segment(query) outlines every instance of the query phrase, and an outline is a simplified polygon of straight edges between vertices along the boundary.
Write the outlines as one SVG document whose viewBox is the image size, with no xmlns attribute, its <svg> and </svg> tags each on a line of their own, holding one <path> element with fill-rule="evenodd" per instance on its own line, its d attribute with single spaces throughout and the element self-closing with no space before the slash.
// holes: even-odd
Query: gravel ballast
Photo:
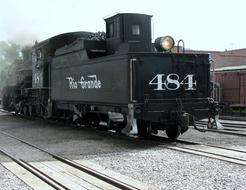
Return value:
<svg viewBox="0 0 246 190">
<path fill-rule="evenodd" d="M 245 175 L 246 177 L 246 167 L 243 166 L 196 155 L 171 150 L 161 146 L 156 142 L 135 138 L 130 138 L 118 135 L 106 133 L 94 130 L 72 126 L 58 122 L 49 122 L 42 120 L 29 120 L 21 117 L 5 116 L 0 116 L 0 129 L 6 132 L 25 140 L 60 156 L 68 158 L 72 160 L 88 160 L 102 166 L 145 183 L 148 183 L 160 189 L 193 189 L 226 189 L 245 190 L 246 184 Z M 179 139 L 239 149 L 246 150 L 246 141 L 245 137 L 208 132 L 203 133 L 190 129 L 183 135 L 181 135 Z M 43 154 L 34 154 L 22 146 L 21 143 L 13 143 L 6 137 L 0 136 L 0 143 L 9 152 L 28 161 L 47 161 L 47 156 Z M 4 168 L 0 167 L 1 176 L 0 177 L 0 189 L 29 189 L 26 185 Z M 0 154 L 0 162 L 7 162 L 6 158 Z M 166 142 L 168 146 L 170 142 Z M 27 152 L 23 155 L 23 151 Z M 165 133 L 159 133 L 164 135 Z"/>
<path fill-rule="evenodd" d="M 0 189 L 3 190 L 32 190 L 32 188 L 31 188 L 27 185 L 21 180 L 9 171 L 6 169 L 0 164 Z"/>
<path fill-rule="evenodd" d="M 157 148 L 150 150 L 146 150 L 122 154 L 109 154 L 102 156 L 91 158 L 89 160 L 112 170 L 128 176 L 140 181 L 153 185 L 161 189 L 175 190 L 194 189 L 226 189 L 230 190 L 234 189 L 241 190 L 245 190 L 246 184 L 245 176 L 246 174 L 246 167 L 200 156 L 170 150 L 163 148 Z"/>
</svg>

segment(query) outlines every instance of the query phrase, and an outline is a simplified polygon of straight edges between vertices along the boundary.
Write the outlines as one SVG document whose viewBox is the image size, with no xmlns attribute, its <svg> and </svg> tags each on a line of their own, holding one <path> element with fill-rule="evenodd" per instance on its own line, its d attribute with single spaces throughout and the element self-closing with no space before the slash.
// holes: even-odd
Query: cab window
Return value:
<svg viewBox="0 0 246 190">
<path fill-rule="evenodd" d="M 132 27 L 132 35 L 140 35 L 140 26 L 137 24 L 133 24 Z"/>
<path fill-rule="evenodd" d="M 110 38 L 114 37 L 114 24 L 112 21 L 110 24 L 109 22 L 107 29 L 108 27 L 108 36 L 106 37 Z"/>
</svg>

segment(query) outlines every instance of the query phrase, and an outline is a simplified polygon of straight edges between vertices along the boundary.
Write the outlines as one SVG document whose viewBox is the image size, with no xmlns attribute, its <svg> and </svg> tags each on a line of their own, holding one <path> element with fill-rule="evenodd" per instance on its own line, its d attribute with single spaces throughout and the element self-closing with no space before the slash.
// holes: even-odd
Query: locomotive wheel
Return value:
<svg viewBox="0 0 246 190">
<path fill-rule="evenodd" d="M 92 127 L 97 128 L 100 122 L 100 121 L 99 117 L 95 114 L 87 114 L 85 117 L 85 126 L 88 127 Z"/>
<path fill-rule="evenodd" d="M 169 138 L 173 140 L 177 139 L 181 132 L 181 128 L 180 125 L 173 125 L 169 126 L 166 130 L 166 133 L 168 137 Z"/>
<path fill-rule="evenodd" d="M 143 120 L 139 120 L 138 118 L 137 122 L 138 134 L 139 137 L 147 138 L 150 137 L 150 136 L 152 132 L 151 122 Z"/>
</svg>

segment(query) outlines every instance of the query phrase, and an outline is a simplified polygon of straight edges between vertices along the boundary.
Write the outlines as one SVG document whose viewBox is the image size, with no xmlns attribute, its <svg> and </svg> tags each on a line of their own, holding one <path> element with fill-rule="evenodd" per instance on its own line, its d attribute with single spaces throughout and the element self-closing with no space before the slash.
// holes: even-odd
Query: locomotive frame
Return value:
<svg viewBox="0 0 246 190">
<path fill-rule="evenodd" d="M 166 130 L 168 137 L 174 139 L 187 130 L 190 125 L 196 126 L 195 120 L 206 118 L 214 118 L 219 109 L 217 102 L 210 98 L 210 69 L 209 56 L 205 54 L 172 53 L 171 49 L 174 44 L 172 37 L 157 39 L 156 51 L 151 42 L 151 15 L 146 15 L 125 13 L 127 14 L 117 14 L 106 19 L 106 35 L 87 32 L 77 32 L 62 34 L 36 44 L 32 47 L 32 87 L 24 88 L 24 92 L 11 102 L 4 105 L 5 110 L 20 112 L 29 115 L 38 115 L 46 118 L 55 117 L 70 118 L 73 122 L 105 129 L 113 129 L 127 135 L 137 128 L 139 136 L 146 137 L 160 130 Z"/>
</svg>

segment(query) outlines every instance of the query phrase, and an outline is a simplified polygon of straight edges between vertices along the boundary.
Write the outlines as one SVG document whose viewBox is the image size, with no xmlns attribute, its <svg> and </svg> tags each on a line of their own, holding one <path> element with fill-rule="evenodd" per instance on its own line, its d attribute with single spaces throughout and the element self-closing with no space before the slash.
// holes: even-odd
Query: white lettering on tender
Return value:
<svg viewBox="0 0 246 190">
<path fill-rule="evenodd" d="M 72 77 L 66 77 L 67 81 L 68 79 L 68 84 L 70 89 L 78 89 L 79 85 L 81 88 L 82 89 L 96 89 L 101 88 L 102 84 L 100 80 L 97 79 L 97 75 L 88 75 L 87 78 L 89 79 L 87 79 L 83 76 L 81 76 L 79 81 L 77 81 Z"/>
<path fill-rule="evenodd" d="M 195 75 L 193 74 L 189 74 L 185 76 L 183 80 L 180 81 L 180 78 L 178 74 L 172 73 L 167 75 L 163 74 L 157 74 L 149 83 L 149 85 L 156 85 L 156 87 L 154 90 L 160 91 L 161 90 L 177 90 L 182 86 L 183 86 L 185 90 L 196 90 L 197 81 L 195 79 Z"/>
</svg>

